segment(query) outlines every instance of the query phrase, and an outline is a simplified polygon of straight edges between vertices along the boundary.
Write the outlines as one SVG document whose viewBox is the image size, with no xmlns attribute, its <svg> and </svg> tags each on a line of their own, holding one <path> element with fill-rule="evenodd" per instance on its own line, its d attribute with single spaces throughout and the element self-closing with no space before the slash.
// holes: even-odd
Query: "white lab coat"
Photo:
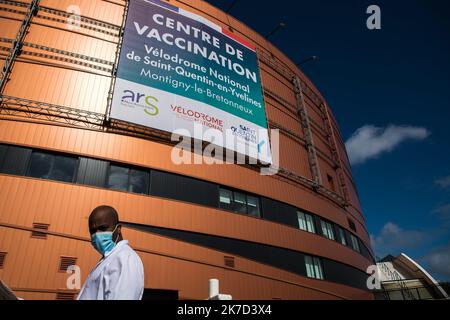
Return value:
<svg viewBox="0 0 450 320">
<path fill-rule="evenodd" d="M 144 271 L 142 262 L 140 258 L 132 248 L 128 244 L 128 240 L 122 240 L 115 246 L 113 250 L 107 253 L 98 263 L 89 275 L 78 296 L 77 300 L 141 300 L 144 288 Z"/>
</svg>

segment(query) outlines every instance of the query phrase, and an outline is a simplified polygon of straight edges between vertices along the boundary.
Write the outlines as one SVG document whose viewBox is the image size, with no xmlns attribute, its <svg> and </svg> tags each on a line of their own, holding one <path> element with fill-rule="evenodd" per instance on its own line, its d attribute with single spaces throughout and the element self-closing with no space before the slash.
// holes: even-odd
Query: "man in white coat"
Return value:
<svg viewBox="0 0 450 320">
<path fill-rule="evenodd" d="M 129 245 L 127 240 L 123 240 L 117 212 L 114 208 L 107 206 L 101 206 L 94 209 L 89 218 L 89 229 L 91 236 L 91 242 L 94 248 L 102 255 L 101 259 L 90 273 L 78 296 L 77 300 L 141 300 L 144 288 L 144 271 L 141 259 Z"/>
</svg>

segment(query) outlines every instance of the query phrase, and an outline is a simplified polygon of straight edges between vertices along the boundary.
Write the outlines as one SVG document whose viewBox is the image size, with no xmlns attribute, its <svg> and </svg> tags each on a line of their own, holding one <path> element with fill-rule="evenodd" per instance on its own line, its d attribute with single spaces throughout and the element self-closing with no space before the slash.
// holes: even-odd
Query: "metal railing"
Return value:
<svg viewBox="0 0 450 320">
<path fill-rule="evenodd" d="M 389 282 L 382 284 L 382 289 L 373 291 L 376 300 L 450 300 L 442 294 L 442 286 L 438 285 L 431 285 L 425 284 L 419 279 L 409 279 L 407 280 L 389 281 Z M 409 282 L 413 280 L 420 281 L 420 285 L 408 285 L 408 281 Z M 388 288 L 385 286 L 393 286 L 393 288 Z"/>
</svg>

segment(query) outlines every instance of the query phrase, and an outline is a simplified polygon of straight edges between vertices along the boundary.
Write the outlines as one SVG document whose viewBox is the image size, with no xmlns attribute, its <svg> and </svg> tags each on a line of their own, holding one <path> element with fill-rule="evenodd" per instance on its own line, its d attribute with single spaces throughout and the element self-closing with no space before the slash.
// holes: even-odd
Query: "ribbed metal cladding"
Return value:
<svg viewBox="0 0 450 320">
<path fill-rule="evenodd" d="M 105 184 L 108 167 L 108 163 L 105 161 L 93 159 L 85 158 L 84 157 L 79 160 L 80 162 L 79 168 L 76 181 L 80 184 L 83 184 L 97 186 L 102 186 Z"/>
</svg>

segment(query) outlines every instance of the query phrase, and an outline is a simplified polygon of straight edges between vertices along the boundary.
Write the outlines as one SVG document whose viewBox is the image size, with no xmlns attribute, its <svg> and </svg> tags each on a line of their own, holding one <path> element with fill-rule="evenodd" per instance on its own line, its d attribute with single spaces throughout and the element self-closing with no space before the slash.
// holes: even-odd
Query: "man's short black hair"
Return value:
<svg viewBox="0 0 450 320">
<path fill-rule="evenodd" d="M 117 212 L 113 207 L 105 205 L 102 205 L 97 207 L 92 211 L 91 216 L 98 212 L 103 212 L 109 215 L 110 215 L 113 220 L 114 225 L 118 224 L 119 222 L 119 217 Z"/>
</svg>

